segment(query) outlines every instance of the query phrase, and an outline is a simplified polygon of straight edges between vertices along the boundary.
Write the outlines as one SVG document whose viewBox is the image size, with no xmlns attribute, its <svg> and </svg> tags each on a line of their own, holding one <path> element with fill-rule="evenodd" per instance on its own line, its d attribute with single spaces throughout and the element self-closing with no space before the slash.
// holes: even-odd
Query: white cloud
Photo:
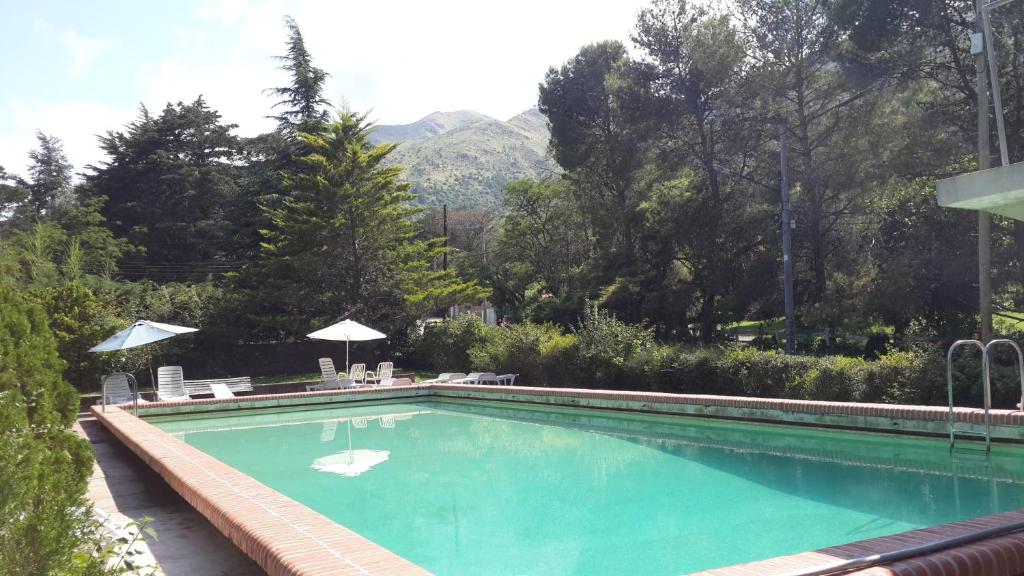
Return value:
<svg viewBox="0 0 1024 576">
<path fill-rule="evenodd" d="M 626 41 L 635 24 L 636 12 L 650 0 L 522 0 L 514 5 L 468 0 L 425 2 L 418 0 L 396 0 L 372 3 L 265 0 L 208 0 L 198 14 L 204 18 L 230 27 L 237 36 L 232 48 L 255 65 L 272 67 L 276 64 L 267 57 L 282 53 L 286 34 L 281 20 L 284 13 L 294 16 L 316 63 L 330 73 L 326 95 L 337 103 L 344 99 L 358 110 L 373 110 L 373 116 L 386 123 L 410 122 L 436 110 L 472 109 L 504 119 L 536 104 L 537 88 L 549 66 L 562 64 L 584 44 L 610 38 Z M 277 84 L 287 80 L 279 74 Z"/>
<path fill-rule="evenodd" d="M 75 30 L 68 30 L 62 36 L 63 41 L 71 50 L 72 62 L 67 74 L 72 77 L 80 77 L 106 52 L 113 48 L 116 43 L 112 38 L 88 38 L 80 36 Z"/>
<path fill-rule="evenodd" d="M 262 93 L 267 88 L 286 84 L 289 79 L 272 57 L 284 53 L 287 33 L 281 20 L 286 13 L 295 17 L 317 64 L 331 74 L 324 94 L 337 104 L 345 103 L 383 123 L 411 122 L 436 110 L 470 109 L 504 119 L 536 104 L 537 88 L 549 66 L 557 66 L 573 56 L 582 45 L 605 39 L 628 40 L 638 10 L 650 0 L 521 0 L 515 4 L 460 0 L 371 2 L 296 0 L 204 0 L 192 24 L 173 29 L 171 45 L 154 47 L 164 57 L 120 71 L 121 85 L 108 84 L 109 93 L 145 103 L 155 113 L 169 101 L 191 101 L 199 94 L 230 123 L 238 123 L 240 135 L 255 135 L 274 126 L 267 116 L 275 99 Z M 62 92 L 38 101 L 31 97 L 0 102 L 0 164 L 13 171 L 23 171 L 37 128 L 61 137 L 77 170 L 102 158 L 94 135 L 120 129 L 136 115 L 135 106 L 122 109 L 100 100 L 76 101 L 73 93 Z M 72 52 L 71 75 L 85 76 L 116 43 L 111 38 L 92 38 L 70 30 L 62 38 Z"/>
<path fill-rule="evenodd" d="M 97 136 L 122 126 L 133 119 L 137 112 L 133 109 L 117 109 L 100 102 L 73 102 L 58 104 L 42 102 L 26 102 L 14 100 L 8 103 L 5 109 L 0 109 L 0 114 L 8 115 L 12 122 L 10 131 L 0 135 L 0 164 L 10 172 L 24 174 L 29 161 L 28 152 L 38 147 L 35 137 L 36 130 L 62 138 L 65 152 L 77 171 L 83 170 L 86 165 L 98 163 L 103 157 L 98 146 Z"/>
</svg>

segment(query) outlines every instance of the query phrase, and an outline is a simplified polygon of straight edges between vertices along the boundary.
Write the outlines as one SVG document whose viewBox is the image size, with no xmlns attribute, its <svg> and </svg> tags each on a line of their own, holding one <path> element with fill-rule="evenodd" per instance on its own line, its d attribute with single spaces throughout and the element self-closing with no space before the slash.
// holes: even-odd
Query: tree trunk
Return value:
<svg viewBox="0 0 1024 576">
<path fill-rule="evenodd" d="M 700 338 L 702 343 L 711 343 L 713 340 L 714 331 L 716 327 L 715 316 L 715 309 L 716 295 L 712 289 L 705 289 L 702 298 L 702 305 L 699 319 L 700 333 Z"/>
</svg>

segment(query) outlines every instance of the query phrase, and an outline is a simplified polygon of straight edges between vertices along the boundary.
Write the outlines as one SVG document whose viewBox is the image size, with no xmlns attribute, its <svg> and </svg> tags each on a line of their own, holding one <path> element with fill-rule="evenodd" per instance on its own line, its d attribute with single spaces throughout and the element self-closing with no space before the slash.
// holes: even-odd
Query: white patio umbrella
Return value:
<svg viewBox="0 0 1024 576">
<path fill-rule="evenodd" d="M 89 349 L 90 352 L 106 352 L 122 350 L 140 346 L 169 338 L 181 334 L 195 332 L 197 328 L 185 327 L 145 320 L 139 320 L 126 329 L 120 331 L 101 343 Z M 151 384 L 153 379 L 152 368 L 150 364 Z"/>
<path fill-rule="evenodd" d="M 349 343 L 353 341 L 366 341 L 386 338 L 386 335 L 380 332 L 354 321 L 347 319 L 322 329 L 312 332 L 306 336 L 310 338 L 346 342 L 346 358 L 345 369 L 347 372 L 350 368 L 349 361 Z"/>
</svg>

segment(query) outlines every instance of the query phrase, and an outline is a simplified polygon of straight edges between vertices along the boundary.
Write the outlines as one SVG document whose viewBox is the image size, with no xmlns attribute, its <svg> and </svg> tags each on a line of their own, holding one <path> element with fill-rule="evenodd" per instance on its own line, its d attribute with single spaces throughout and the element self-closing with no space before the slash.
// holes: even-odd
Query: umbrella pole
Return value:
<svg viewBox="0 0 1024 576">
<path fill-rule="evenodd" d="M 147 354 L 147 361 L 151 378 L 151 383 L 152 389 L 154 394 L 157 394 L 157 390 L 156 383 L 153 371 L 151 354 Z"/>
<path fill-rule="evenodd" d="M 347 373 L 350 369 L 349 358 L 349 348 L 350 336 L 346 336 L 346 369 Z"/>
<path fill-rule="evenodd" d="M 354 457 L 352 449 L 351 421 L 349 418 L 348 425 L 348 430 L 349 452 L 349 461 L 350 459 L 349 465 L 354 464 Z"/>
</svg>

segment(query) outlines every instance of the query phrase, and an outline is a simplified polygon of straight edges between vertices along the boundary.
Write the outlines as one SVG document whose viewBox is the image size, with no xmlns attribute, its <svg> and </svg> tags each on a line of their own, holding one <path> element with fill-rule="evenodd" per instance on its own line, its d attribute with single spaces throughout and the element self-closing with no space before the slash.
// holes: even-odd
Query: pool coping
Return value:
<svg viewBox="0 0 1024 576">
<path fill-rule="evenodd" d="M 430 574 L 425 570 L 129 413 L 129 405 L 93 407 L 91 412 L 121 441 L 162 476 L 190 504 L 272 576 L 343 574 L 383 575 Z M 447 384 L 423 384 L 406 386 L 245 396 L 235 398 L 140 404 L 141 415 L 171 414 L 280 406 L 298 406 L 372 400 L 447 398 L 540 404 L 673 415 L 696 416 L 929 436 L 946 435 L 949 407 L 870 404 L 580 389 L 476 386 Z M 1023 509 L 818 550 L 701 572 L 708 576 L 776 576 L 853 558 L 896 550 L 998 526 L 1006 526 L 1024 521 Z M 1024 533 L 1017 532 L 886 565 L 848 573 L 868 575 L 984 574 L 1014 576 L 1024 573 Z M 1024 442 L 1024 412 L 994 409 L 991 413 L 993 440 Z M 970 430 L 984 430 L 984 410 L 971 408 L 955 408 L 954 417 L 960 427 Z"/>
</svg>

